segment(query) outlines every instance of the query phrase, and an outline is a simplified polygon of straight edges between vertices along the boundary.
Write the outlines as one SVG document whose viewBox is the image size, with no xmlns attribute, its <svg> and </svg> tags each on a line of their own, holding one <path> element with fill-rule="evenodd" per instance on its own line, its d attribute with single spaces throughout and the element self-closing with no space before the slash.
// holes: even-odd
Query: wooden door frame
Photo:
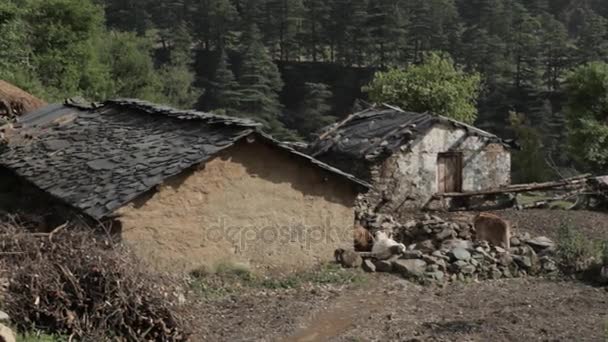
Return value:
<svg viewBox="0 0 608 342">
<path fill-rule="evenodd" d="M 455 191 L 447 191 L 450 192 L 463 192 L 463 167 L 464 169 L 463 160 L 463 152 L 457 151 L 451 151 L 447 152 L 437 153 L 437 169 L 436 173 L 437 191 L 440 193 L 445 192 L 445 189 L 440 189 L 441 185 L 440 175 L 439 168 L 440 163 L 439 162 L 442 158 L 447 159 L 453 158 L 457 160 L 457 165 L 458 173 L 456 174 L 457 178 L 456 187 Z"/>
</svg>

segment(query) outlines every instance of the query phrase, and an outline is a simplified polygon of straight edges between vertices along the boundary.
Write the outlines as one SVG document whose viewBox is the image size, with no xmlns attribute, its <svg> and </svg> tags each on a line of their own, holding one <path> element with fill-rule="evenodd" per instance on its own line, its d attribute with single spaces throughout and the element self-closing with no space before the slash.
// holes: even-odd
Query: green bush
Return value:
<svg viewBox="0 0 608 342">
<path fill-rule="evenodd" d="M 558 231 L 558 256 L 561 267 L 567 273 L 576 273 L 584 271 L 599 260 L 601 250 L 597 243 L 587 238 L 576 229 L 570 226 L 562 225 Z M 603 255 L 607 254 L 605 245 Z"/>
</svg>

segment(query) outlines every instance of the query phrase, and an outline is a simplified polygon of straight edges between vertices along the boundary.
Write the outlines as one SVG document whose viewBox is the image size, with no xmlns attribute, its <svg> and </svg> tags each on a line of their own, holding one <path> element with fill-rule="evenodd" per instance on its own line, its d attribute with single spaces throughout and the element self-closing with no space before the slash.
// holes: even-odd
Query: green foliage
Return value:
<svg viewBox="0 0 608 342">
<path fill-rule="evenodd" d="M 423 64 L 413 65 L 405 69 L 392 69 L 386 72 L 377 72 L 372 82 L 364 90 L 369 93 L 370 99 L 375 102 L 392 104 L 399 106 L 405 110 L 420 112 L 428 111 L 469 123 L 474 122 L 477 116 L 476 102 L 480 89 L 480 75 L 476 73 L 467 73 L 455 66 L 453 60 L 449 57 L 434 53 L 426 54 Z"/>
<path fill-rule="evenodd" d="M 520 151 L 513 151 L 512 156 L 512 161 L 513 179 L 514 183 L 526 183 L 547 181 L 552 176 L 550 172 L 543 153 L 543 148 L 540 134 L 537 129 L 530 126 L 526 123 L 526 119 L 524 115 L 519 113 L 510 112 L 510 124 L 521 147 Z"/>
<path fill-rule="evenodd" d="M 336 117 L 330 115 L 331 107 L 329 101 L 333 95 L 327 84 L 317 83 L 305 83 L 304 88 L 305 95 L 301 104 L 297 107 L 297 111 L 291 114 L 284 120 L 289 128 L 297 130 L 299 134 L 309 140 L 313 140 L 313 135 L 320 129 L 336 121 Z"/>
<path fill-rule="evenodd" d="M 105 69 L 99 65 L 99 61 L 96 57 L 94 45 L 101 36 L 103 29 L 103 12 L 100 6 L 95 5 L 89 0 L 32 0 L 28 3 L 29 7 L 25 18 L 29 31 L 28 42 L 31 48 L 33 67 L 38 79 L 47 90 L 51 97 L 60 98 L 63 94 L 82 95 L 88 96 L 104 92 L 108 77 Z"/>
<path fill-rule="evenodd" d="M 209 299 L 216 299 L 247 290 L 264 289 L 278 290 L 300 288 L 306 284 L 321 285 L 357 285 L 365 282 L 367 278 L 365 273 L 361 270 L 347 270 L 336 264 L 323 264 L 311 270 L 279 276 L 268 276 L 258 275 L 250 272 L 249 268 L 241 264 L 227 263 L 219 263 L 212 271 L 200 270 L 192 273 L 191 287 L 203 297 Z"/>
<path fill-rule="evenodd" d="M 558 248 L 557 252 L 560 264 L 564 272 L 569 273 L 577 273 L 587 270 L 593 263 L 597 261 L 600 254 L 600 250 L 597 243 L 585 237 L 581 232 L 574 228 L 566 225 L 561 225 L 558 230 L 557 243 Z"/>
<path fill-rule="evenodd" d="M 606 123 L 608 119 L 608 64 L 601 62 L 592 62 L 575 68 L 569 75 L 566 82 L 566 93 L 568 97 L 568 101 L 566 110 L 569 133 L 569 148 L 571 156 L 581 167 L 591 170 L 601 170 L 608 166 L 608 127 Z"/>
<path fill-rule="evenodd" d="M 0 5 L 0 79 L 14 79 L 16 71 L 27 67 L 27 59 L 29 55 L 29 46 L 27 43 L 27 36 L 25 30 L 25 24 L 22 18 L 25 13 L 24 9 L 11 1 L 3 1 Z"/>
<path fill-rule="evenodd" d="M 281 139 L 290 139 L 294 137 L 292 133 L 285 129 L 279 118 L 282 110 L 282 106 L 279 100 L 279 93 L 283 87 L 283 82 L 278 68 L 271 58 L 267 50 L 262 43 L 259 30 L 256 25 L 252 25 L 247 33 L 243 42 L 242 53 L 243 59 L 240 71 L 239 84 L 238 91 L 240 96 L 239 105 L 239 113 L 244 116 L 249 117 L 263 123 L 266 129 L 271 133 Z"/>
<path fill-rule="evenodd" d="M 130 97 L 144 99 L 154 101 L 159 100 L 159 95 L 161 87 L 161 81 L 156 72 L 150 55 L 151 39 L 146 37 L 139 37 L 132 33 L 110 32 L 102 43 L 101 48 L 102 58 L 109 67 L 110 71 L 111 79 L 114 80 L 113 90 L 110 96 Z"/>
<path fill-rule="evenodd" d="M 39 333 L 35 333 L 31 332 L 33 333 L 28 333 L 24 335 L 19 335 L 16 337 L 16 341 L 19 342 L 67 342 L 69 338 L 52 335 L 45 334 Z"/>
<path fill-rule="evenodd" d="M 239 86 L 236 80 L 226 53 L 223 49 L 220 54 L 220 59 L 213 79 L 206 88 L 206 92 L 204 98 L 206 108 L 216 111 L 220 109 L 225 111 L 225 113 L 234 114 L 238 112 L 240 100 L 240 93 L 237 91 Z"/>
</svg>

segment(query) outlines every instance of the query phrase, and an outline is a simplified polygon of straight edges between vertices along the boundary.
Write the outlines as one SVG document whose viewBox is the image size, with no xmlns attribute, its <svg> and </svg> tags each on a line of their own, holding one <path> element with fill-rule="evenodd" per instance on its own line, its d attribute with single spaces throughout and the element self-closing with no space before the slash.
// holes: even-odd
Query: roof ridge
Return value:
<svg viewBox="0 0 608 342">
<path fill-rule="evenodd" d="M 108 104 L 121 106 L 143 111 L 150 114 L 160 114 L 184 120 L 203 120 L 210 124 L 220 123 L 228 126 L 232 125 L 253 128 L 261 127 L 262 124 L 251 119 L 234 117 L 193 110 L 183 110 L 164 105 L 159 105 L 148 101 L 128 98 L 118 98 L 105 101 L 104 105 Z"/>
</svg>

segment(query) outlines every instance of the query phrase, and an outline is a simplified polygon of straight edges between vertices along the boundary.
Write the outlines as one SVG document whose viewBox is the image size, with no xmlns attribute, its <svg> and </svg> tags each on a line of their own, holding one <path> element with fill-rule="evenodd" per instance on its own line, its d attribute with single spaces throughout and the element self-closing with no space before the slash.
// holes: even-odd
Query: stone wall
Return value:
<svg viewBox="0 0 608 342">
<path fill-rule="evenodd" d="M 446 152 L 462 152 L 463 158 L 462 187 L 464 191 L 475 191 L 491 189 L 510 184 L 510 172 L 511 162 L 510 153 L 504 146 L 492 143 L 488 144 L 484 138 L 476 136 L 467 135 L 463 129 L 456 129 L 438 125 L 430 130 L 421 140 L 412 146 L 398 153 L 394 154 L 373 172 L 373 184 L 377 187 L 374 202 L 381 203 L 380 210 L 387 212 L 395 212 L 419 209 L 428 204 L 433 194 L 437 193 L 437 166 L 438 154 Z"/>
<path fill-rule="evenodd" d="M 203 266 L 210 267 L 225 262 L 249 263 L 256 271 L 291 271 L 310 267 L 319 262 L 332 259 L 335 247 L 353 247 L 354 202 L 357 192 L 350 183 L 290 154 L 259 142 L 251 143 L 243 142 L 227 150 L 208 162 L 199 170 L 176 177 L 167 182 L 155 193 L 140 199 L 119 211 L 123 238 L 141 256 L 160 269 L 172 271 L 187 271 Z"/>
</svg>

